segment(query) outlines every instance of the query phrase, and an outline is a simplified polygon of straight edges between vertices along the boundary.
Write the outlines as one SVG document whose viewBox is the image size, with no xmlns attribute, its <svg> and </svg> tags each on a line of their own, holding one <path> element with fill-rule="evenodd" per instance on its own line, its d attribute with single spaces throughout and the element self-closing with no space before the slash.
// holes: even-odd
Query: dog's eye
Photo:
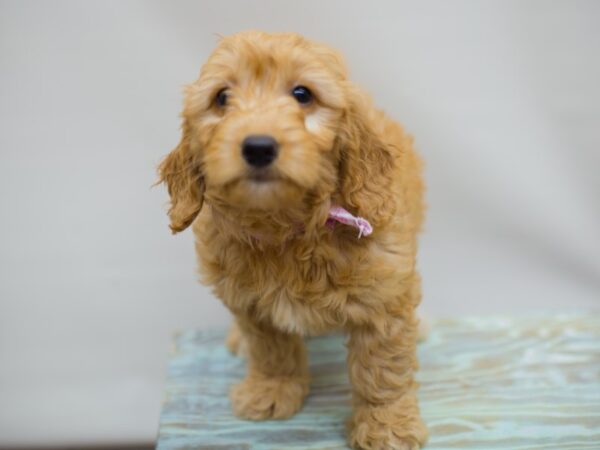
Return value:
<svg viewBox="0 0 600 450">
<path fill-rule="evenodd" d="M 303 86 L 297 86 L 292 89 L 292 94 L 297 101 L 301 104 L 305 104 L 309 103 L 312 99 L 313 97 L 311 92 L 307 87 Z"/>
<path fill-rule="evenodd" d="M 228 96 L 228 95 L 226 88 L 222 89 L 216 94 L 215 98 L 215 102 L 219 107 L 223 107 L 227 104 Z"/>
</svg>

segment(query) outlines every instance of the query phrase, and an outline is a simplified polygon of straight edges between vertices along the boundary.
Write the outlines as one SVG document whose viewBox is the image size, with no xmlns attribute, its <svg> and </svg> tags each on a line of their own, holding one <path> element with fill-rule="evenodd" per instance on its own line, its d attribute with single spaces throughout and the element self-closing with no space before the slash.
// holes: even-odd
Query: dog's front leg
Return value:
<svg viewBox="0 0 600 450">
<path fill-rule="evenodd" d="M 427 438 L 427 430 L 420 416 L 416 394 L 417 384 L 413 377 L 417 366 L 416 353 L 417 322 L 411 300 L 402 297 L 396 304 L 404 305 L 384 317 L 379 317 L 379 321 L 352 328 L 349 341 L 349 372 L 353 390 L 353 415 L 349 423 L 350 430 L 349 441 L 353 448 L 373 450 L 400 450 L 417 449 L 424 444 Z"/>
<path fill-rule="evenodd" d="M 230 395 L 234 414 L 242 418 L 254 420 L 260 420 L 272 418 L 281 419 L 289 417 L 299 410 L 308 391 L 309 380 L 306 354 L 303 341 L 300 336 L 284 333 L 267 324 L 259 323 L 245 316 L 237 316 L 237 322 L 246 346 L 248 363 L 246 379 L 231 388 Z"/>
</svg>

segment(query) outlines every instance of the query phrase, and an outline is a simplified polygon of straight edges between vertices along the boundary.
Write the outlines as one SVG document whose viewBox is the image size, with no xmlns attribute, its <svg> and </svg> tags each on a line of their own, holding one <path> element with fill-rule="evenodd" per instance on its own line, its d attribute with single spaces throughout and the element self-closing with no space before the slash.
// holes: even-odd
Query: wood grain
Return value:
<svg viewBox="0 0 600 450">
<path fill-rule="evenodd" d="M 457 449 L 567 450 L 600 449 L 600 316 L 562 316 L 513 319 L 497 317 L 434 321 L 430 337 L 419 346 L 421 388 L 419 394 L 422 412 L 430 430 L 430 439 L 426 448 L 432 450 Z M 293 418 L 285 421 L 245 422 L 232 416 L 227 394 L 229 386 L 244 377 L 244 361 L 227 353 L 224 344 L 224 332 L 186 332 L 176 336 L 174 351 L 168 366 L 168 377 L 157 446 L 158 450 L 209 449 L 255 449 L 264 450 L 287 449 L 346 449 L 344 422 L 350 411 L 350 393 L 345 366 L 346 350 L 341 335 L 308 340 L 312 377 L 311 392 L 302 411 Z"/>
</svg>

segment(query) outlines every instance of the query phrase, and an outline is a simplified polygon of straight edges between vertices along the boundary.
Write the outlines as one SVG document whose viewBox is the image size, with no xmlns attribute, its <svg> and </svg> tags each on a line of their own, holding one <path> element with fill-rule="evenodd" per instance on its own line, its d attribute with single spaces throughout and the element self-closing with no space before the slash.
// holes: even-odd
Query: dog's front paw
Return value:
<svg viewBox="0 0 600 450">
<path fill-rule="evenodd" d="M 251 376 L 231 388 L 230 395 L 234 414 L 238 417 L 251 420 L 282 419 L 290 417 L 300 409 L 308 392 L 308 381 L 303 379 L 289 378 L 269 378 Z"/>
<path fill-rule="evenodd" d="M 418 412 L 407 413 L 396 406 L 363 406 L 357 407 L 349 423 L 350 430 L 349 437 L 349 442 L 352 448 L 364 450 L 417 450 L 423 446 L 427 439 L 427 430 Z"/>
</svg>

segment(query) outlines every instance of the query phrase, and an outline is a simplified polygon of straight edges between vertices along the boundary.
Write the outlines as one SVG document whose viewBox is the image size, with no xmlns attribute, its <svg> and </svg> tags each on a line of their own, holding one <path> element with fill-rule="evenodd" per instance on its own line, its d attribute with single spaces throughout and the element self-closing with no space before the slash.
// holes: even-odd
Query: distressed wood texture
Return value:
<svg viewBox="0 0 600 450">
<path fill-rule="evenodd" d="M 422 412 L 430 430 L 430 439 L 426 448 L 431 450 L 454 449 L 572 450 L 581 449 L 600 449 L 600 316 L 589 315 L 523 319 L 481 318 L 436 321 L 427 340 L 419 346 L 421 387 L 419 393 Z M 219 332 L 186 332 L 176 337 L 174 353 L 168 367 L 165 402 L 162 410 L 157 448 L 161 450 L 190 449 L 345 449 L 344 422 L 350 411 L 350 392 L 345 367 L 346 350 L 341 335 L 308 340 L 312 380 L 310 394 L 302 411 L 287 421 L 246 422 L 232 417 L 227 394 L 229 386 L 244 377 L 244 361 L 228 354 L 223 344 L 224 334 Z"/>
</svg>

